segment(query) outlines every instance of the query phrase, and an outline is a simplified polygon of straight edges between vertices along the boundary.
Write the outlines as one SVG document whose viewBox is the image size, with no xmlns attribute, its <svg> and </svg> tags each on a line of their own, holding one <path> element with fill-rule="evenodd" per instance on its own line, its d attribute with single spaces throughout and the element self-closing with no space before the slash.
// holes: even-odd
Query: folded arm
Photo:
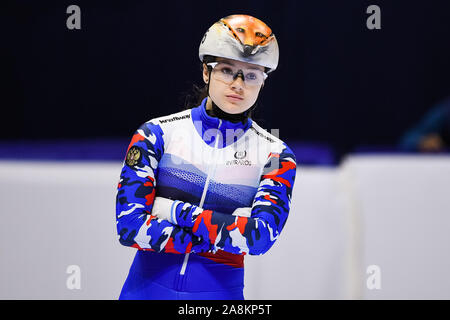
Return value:
<svg viewBox="0 0 450 320">
<path fill-rule="evenodd" d="M 165 212 L 166 215 L 155 213 L 159 216 L 163 216 L 173 223 L 186 228 L 190 228 L 193 234 L 201 237 L 211 244 L 213 251 L 222 250 L 235 254 L 246 253 L 253 255 L 263 254 L 269 250 L 278 238 L 286 222 L 289 212 L 291 198 L 296 172 L 296 163 L 295 156 L 286 145 L 282 152 L 270 155 L 261 176 L 259 186 L 252 205 L 249 218 L 235 211 L 236 215 L 232 215 L 210 210 L 205 210 L 192 204 L 176 200 L 172 201 L 168 199 L 162 200 L 160 212 Z"/>
<path fill-rule="evenodd" d="M 156 186 L 155 173 L 159 162 L 164 152 L 163 133 L 160 126 L 147 122 L 136 131 L 128 148 L 126 157 L 122 169 L 116 197 L 116 219 L 119 242 L 123 245 L 151 251 L 173 253 L 206 252 L 212 249 L 210 243 L 202 240 L 201 236 L 195 235 L 190 231 L 163 219 L 159 219 L 151 213 L 154 202 Z"/>
</svg>

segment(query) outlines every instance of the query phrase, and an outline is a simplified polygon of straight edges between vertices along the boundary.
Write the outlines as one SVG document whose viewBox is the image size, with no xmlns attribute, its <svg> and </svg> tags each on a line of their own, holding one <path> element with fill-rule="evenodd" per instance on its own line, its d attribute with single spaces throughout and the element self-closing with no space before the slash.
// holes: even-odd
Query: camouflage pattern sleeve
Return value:
<svg viewBox="0 0 450 320">
<path fill-rule="evenodd" d="M 287 220 L 290 207 L 291 198 L 296 172 L 296 163 L 295 154 L 284 144 L 281 153 L 271 153 L 261 175 L 259 186 L 252 205 L 250 218 L 231 215 L 209 210 L 205 210 L 194 205 L 179 201 L 175 203 L 173 211 L 174 222 L 183 227 L 192 228 L 193 234 L 209 240 L 214 252 L 220 249 L 228 252 L 237 254 L 248 253 L 252 255 L 258 255 L 263 254 L 269 250 L 278 238 Z"/>
<path fill-rule="evenodd" d="M 179 226 L 151 215 L 152 208 L 155 196 L 156 185 L 155 176 L 158 164 L 164 151 L 163 131 L 159 125 L 147 122 L 136 131 L 128 147 L 118 186 L 116 200 L 116 219 L 119 241 L 122 245 L 136 248 L 142 250 L 171 253 L 208 252 L 212 246 L 206 241 Z"/>
</svg>

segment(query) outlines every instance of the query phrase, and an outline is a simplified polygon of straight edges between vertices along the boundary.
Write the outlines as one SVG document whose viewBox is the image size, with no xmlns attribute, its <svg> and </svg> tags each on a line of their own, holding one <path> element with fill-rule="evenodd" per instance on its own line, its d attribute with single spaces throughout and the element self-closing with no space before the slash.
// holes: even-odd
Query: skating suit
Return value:
<svg viewBox="0 0 450 320">
<path fill-rule="evenodd" d="M 118 237 L 121 244 L 138 249 L 119 298 L 120 299 L 215 299 L 243 299 L 244 277 L 244 254 L 261 255 L 268 251 L 279 237 L 288 217 L 296 172 L 296 159 L 290 148 L 278 138 L 260 127 L 251 119 L 236 123 L 210 116 L 205 110 L 206 98 L 199 107 L 147 121 L 135 133 L 128 147 L 118 185 L 116 207 L 116 217 Z M 171 205 L 168 209 L 171 220 L 160 219 L 151 214 L 155 197 L 171 198 Z M 247 208 L 249 216 L 238 214 L 239 208 Z"/>
</svg>

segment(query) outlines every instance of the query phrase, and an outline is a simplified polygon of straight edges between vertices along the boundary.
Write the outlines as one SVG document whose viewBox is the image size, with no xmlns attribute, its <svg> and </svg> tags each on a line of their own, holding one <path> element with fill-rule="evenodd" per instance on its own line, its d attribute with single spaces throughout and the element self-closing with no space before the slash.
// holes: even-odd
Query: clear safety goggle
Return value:
<svg viewBox="0 0 450 320">
<path fill-rule="evenodd" d="M 206 65 L 212 67 L 213 74 L 216 79 L 230 85 L 234 81 L 240 76 L 244 83 L 245 84 L 251 86 L 258 86 L 264 83 L 265 79 L 269 76 L 265 72 L 255 68 L 239 68 L 227 63 L 223 62 L 211 62 Z"/>
</svg>

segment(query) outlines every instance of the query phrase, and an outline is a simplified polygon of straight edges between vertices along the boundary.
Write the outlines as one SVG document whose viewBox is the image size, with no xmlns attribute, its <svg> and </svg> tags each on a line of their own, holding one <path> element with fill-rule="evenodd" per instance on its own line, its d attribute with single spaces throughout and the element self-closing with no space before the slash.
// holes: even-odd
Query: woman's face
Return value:
<svg viewBox="0 0 450 320">
<path fill-rule="evenodd" d="M 218 63 L 211 72 L 211 77 L 209 77 L 207 68 L 205 64 L 203 66 L 203 78 L 205 83 L 209 82 L 209 95 L 219 108 L 223 111 L 232 114 L 236 114 L 241 113 L 249 109 L 256 101 L 260 90 L 263 84 L 256 81 L 254 81 L 255 77 L 260 77 L 262 71 L 264 73 L 264 67 L 231 59 L 217 58 Z M 207 109 L 213 108 L 209 97 L 207 103 Z M 232 77 L 234 72 L 238 72 L 238 77 Z M 238 70 L 242 70 L 243 74 L 239 73 Z M 244 77 L 248 80 L 243 81 L 242 77 Z"/>
</svg>

